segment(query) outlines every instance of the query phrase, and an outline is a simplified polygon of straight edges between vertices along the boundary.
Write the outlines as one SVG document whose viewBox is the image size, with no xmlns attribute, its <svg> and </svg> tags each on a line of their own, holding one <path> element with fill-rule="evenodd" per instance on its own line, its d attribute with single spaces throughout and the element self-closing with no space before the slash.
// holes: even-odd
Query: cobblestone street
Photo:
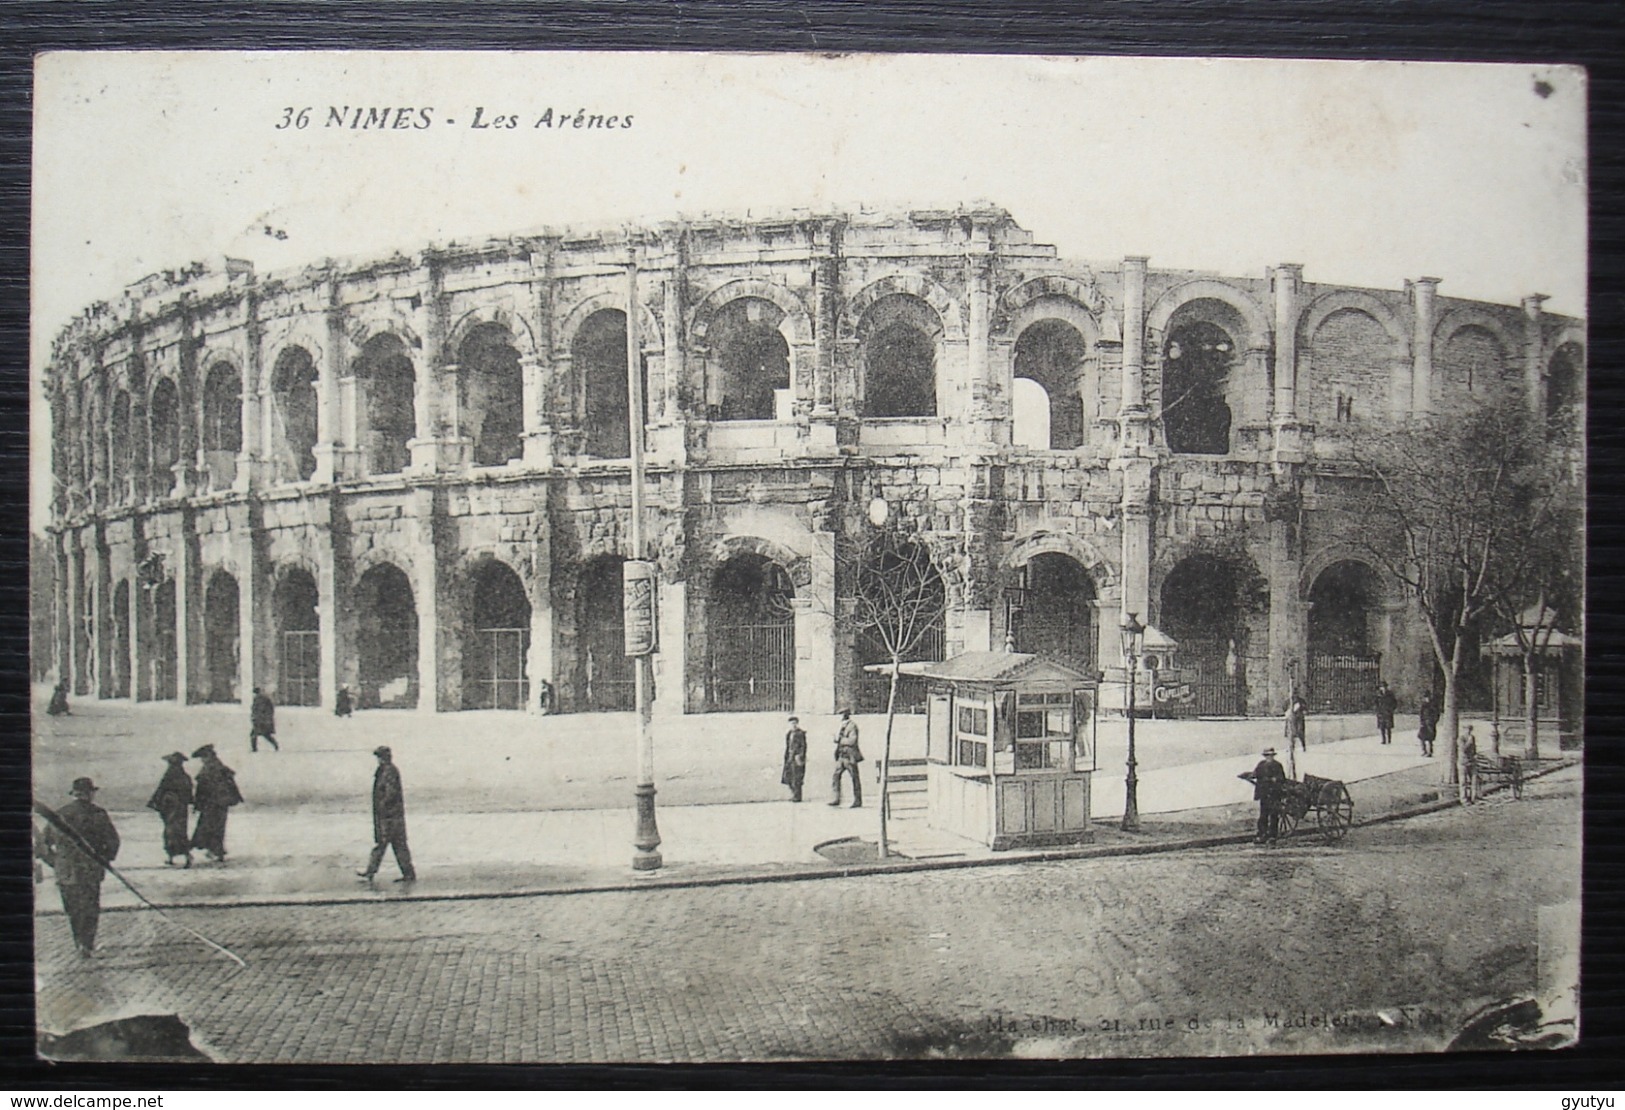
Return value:
<svg viewBox="0 0 1625 1110">
<path fill-rule="evenodd" d="M 1313 844 L 754 885 L 489 900 L 177 910 L 183 920 L 229 946 L 248 962 L 242 971 L 146 910 L 105 914 L 97 959 L 74 959 L 61 916 L 41 918 L 37 929 L 40 1024 L 60 1028 L 126 1013 L 179 1012 L 199 1045 L 220 1060 L 266 1062 L 469 1062 L 759 1059 L 993 1054 L 1182 1055 L 1211 1052 L 1413 1050 L 1440 1047 L 1466 1014 L 1490 998 L 1537 990 L 1537 908 L 1578 900 L 1579 771 L 1571 768 L 1532 784 L 1523 803 L 1499 802 L 1359 830 L 1339 849 Z M 1420 1004 L 1433 1012 L 1391 1027 L 1295 1028 L 1296 1015 L 1357 1014 Z"/>
</svg>

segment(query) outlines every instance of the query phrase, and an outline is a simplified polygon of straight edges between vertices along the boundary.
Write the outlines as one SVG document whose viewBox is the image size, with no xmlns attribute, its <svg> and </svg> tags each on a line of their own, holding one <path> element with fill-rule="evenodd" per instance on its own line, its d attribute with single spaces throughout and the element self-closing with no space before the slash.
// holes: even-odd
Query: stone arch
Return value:
<svg viewBox="0 0 1625 1110">
<path fill-rule="evenodd" d="M 869 303 L 857 320 L 857 367 L 862 411 L 865 417 L 890 418 L 929 418 L 942 416 L 945 326 L 941 314 L 934 305 L 913 293 L 892 291 Z"/>
<path fill-rule="evenodd" d="M 1511 390 L 1521 390 L 1523 382 L 1523 346 L 1486 313 L 1452 313 L 1448 330 L 1435 330 L 1433 389 L 1436 398 L 1494 395 Z M 1493 349 L 1487 352 L 1490 365 L 1484 366 L 1478 357 L 1487 347 Z"/>
<path fill-rule="evenodd" d="M 276 668 L 276 700 L 283 705 L 319 705 L 321 698 L 321 658 L 320 645 L 323 609 L 320 598 L 320 579 L 313 566 L 305 559 L 283 561 L 276 566 L 271 577 L 271 600 Z"/>
<path fill-rule="evenodd" d="M 1146 331 L 1148 336 L 1158 337 L 1158 343 L 1147 342 L 1147 348 L 1157 347 L 1174 314 L 1185 305 L 1204 299 L 1217 300 L 1230 306 L 1240 315 L 1248 330 L 1248 335 L 1236 338 L 1252 351 L 1269 347 L 1273 332 L 1270 317 L 1262 305 L 1247 292 L 1222 280 L 1207 278 L 1197 278 L 1180 283 L 1165 290 L 1152 305 L 1146 316 Z"/>
<path fill-rule="evenodd" d="M 418 615 L 416 589 L 412 573 L 381 553 L 364 567 L 358 563 L 350 591 L 357 630 L 356 645 L 360 707 L 416 708 L 419 698 L 418 642 L 421 623 Z"/>
<path fill-rule="evenodd" d="M 1410 354 L 1410 338 L 1407 330 L 1392 308 L 1378 297 L 1366 291 L 1338 289 L 1322 294 L 1309 303 L 1300 315 L 1297 338 L 1300 351 L 1306 350 L 1321 326 L 1333 314 L 1348 309 L 1363 312 L 1382 326 L 1394 344 L 1393 356 L 1409 358 Z"/>
<path fill-rule="evenodd" d="M 476 306 L 463 314 L 449 329 L 446 351 L 457 352 L 472 332 L 487 325 L 499 327 L 506 331 L 522 358 L 532 360 L 537 358 L 537 346 L 533 330 L 523 315 L 499 304 Z"/>
<path fill-rule="evenodd" d="M 367 344 L 381 335 L 390 334 L 402 341 L 412 352 L 421 352 L 424 348 L 423 339 L 414 326 L 413 315 L 396 307 L 393 303 L 383 306 L 375 302 L 360 310 L 355 317 L 347 321 L 344 330 L 347 339 L 352 348 L 347 361 L 351 366 Z"/>
<path fill-rule="evenodd" d="M 811 316 L 805 304 L 795 292 L 783 284 L 756 278 L 745 278 L 728 282 L 707 294 L 690 313 L 688 331 L 689 340 L 697 348 L 704 348 L 708 343 L 708 333 L 715 315 L 733 301 L 748 298 L 756 298 L 768 301 L 785 313 L 779 328 L 793 349 L 795 345 L 812 343 L 814 338 Z"/>
<path fill-rule="evenodd" d="M 462 646 L 462 709 L 524 710 L 529 704 L 529 681 L 528 670 L 533 599 L 526 578 L 514 565 L 487 549 L 464 561 L 464 571 L 458 582 L 459 611 L 465 631 Z"/>
<path fill-rule="evenodd" d="M 380 537 L 373 536 L 370 548 L 365 552 L 356 556 L 352 563 L 352 588 L 366 572 L 381 564 L 391 564 L 406 574 L 410 580 L 415 582 L 417 566 L 411 552 L 404 544 L 398 546 L 380 541 Z"/>
<path fill-rule="evenodd" d="M 1404 601 L 1397 582 L 1374 562 L 1370 553 L 1353 544 L 1341 541 L 1327 544 L 1315 550 L 1305 558 L 1299 578 L 1298 599 L 1307 603 L 1314 583 L 1327 569 L 1339 563 L 1348 562 L 1361 563 L 1371 570 L 1381 588 L 1382 601 L 1386 604 L 1398 605 Z"/>
<path fill-rule="evenodd" d="M 351 360 L 349 369 L 357 384 L 360 445 L 366 453 L 368 471 L 375 474 L 397 473 L 406 469 L 411 463 L 410 444 L 417 434 L 419 417 L 417 394 L 422 385 L 420 357 L 414 358 L 411 340 L 395 330 L 377 330 L 367 335 Z"/>
<path fill-rule="evenodd" d="M 705 411 L 712 420 L 766 420 L 784 417 L 783 398 L 792 396 L 801 354 L 808 352 L 808 346 L 796 343 L 790 318 L 779 304 L 759 297 L 740 296 L 725 302 L 704 321 L 706 342 L 693 348 L 697 361 L 703 363 Z"/>
<path fill-rule="evenodd" d="M 1098 338 L 1100 329 L 1098 321 L 1107 309 L 1104 296 L 1092 280 L 1087 282 L 1065 275 L 1041 275 L 1021 282 L 1006 290 L 999 300 L 997 316 L 992 330 L 995 335 L 1017 335 L 1026 323 L 1045 314 L 1031 315 L 1033 302 L 1050 301 L 1066 303 L 1089 320 L 1092 332 L 1087 333 L 1092 343 Z"/>
<path fill-rule="evenodd" d="M 1007 553 L 1001 564 L 1006 571 L 1020 569 L 1039 554 L 1054 553 L 1067 555 L 1082 566 L 1089 576 L 1099 595 L 1118 586 L 1118 577 L 1115 569 L 1088 540 L 1068 533 L 1045 530 L 1039 530 L 1016 542 Z"/>
<path fill-rule="evenodd" d="M 1052 295 L 1031 300 L 1018 314 L 1010 329 L 1009 362 L 1012 431 L 1015 442 L 1051 449 L 1071 450 L 1089 443 L 1089 431 L 1098 412 L 1099 388 L 1096 364 L 1099 333 L 1095 319 L 1075 301 Z M 1032 414 L 1022 406 L 1023 381 L 1043 391 L 1045 406 L 1043 425 L 1034 436 L 1026 421 Z"/>
<path fill-rule="evenodd" d="M 713 711 L 788 711 L 794 708 L 796 687 L 795 599 L 799 591 L 784 556 L 790 553 L 759 537 L 730 537 L 739 542 L 718 544 L 729 553 L 709 570 L 705 602 L 705 687 L 707 708 Z"/>
<path fill-rule="evenodd" d="M 456 392 L 460 433 L 470 439 L 474 466 L 500 466 L 522 457 L 524 424 L 524 356 L 514 344 L 514 333 L 501 322 L 480 322 L 464 330 L 457 344 L 450 348 L 456 366 L 454 388 Z"/>
<path fill-rule="evenodd" d="M 240 580 L 233 567 L 223 564 L 215 564 L 205 569 L 203 576 L 204 671 L 206 701 L 229 704 L 240 700 Z"/>
<path fill-rule="evenodd" d="M 149 489 L 154 497 L 167 497 L 175 485 L 174 466 L 180 462 L 184 437 L 180 392 L 177 382 L 169 375 L 157 375 L 154 380 L 147 397 L 149 461 Z M 80 419 L 88 419 L 81 408 Z M 84 464 L 88 477 L 89 459 Z"/>
<path fill-rule="evenodd" d="M 1297 386 L 1297 411 L 1330 435 L 1336 433 L 1340 426 L 1384 420 L 1391 410 L 1395 365 L 1408 368 L 1407 346 L 1395 320 L 1380 315 L 1381 303 L 1368 295 L 1336 293 L 1318 299 L 1319 308 L 1306 326 L 1298 349 Z"/>
<path fill-rule="evenodd" d="M 1491 333 L 1499 343 L 1506 357 L 1513 358 L 1523 350 L 1522 338 L 1511 333 L 1499 317 L 1481 307 L 1470 305 L 1455 305 L 1441 314 L 1434 328 L 1432 338 L 1437 360 L 1443 348 L 1456 333 L 1469 326 L 1479 327 Z"/>
<path fill-rule="evenodd" d="M 275 466 L 277 478 L 282 481 L 305 481 L 313 477 L 316 465 L 315 449 L 319 441 L 319 393 L 320 369 L 309 349 L 299 343 L 288 343 L 281 346 L 271 363 L 270 414 L 274 425 L 266 453 Z"/>
<path fill-rule="evenodd" d="M 1546 338 L 1543 348 L 1543 362 L 1549 363 L 1552 357 L 1562 348 L 1569 345 L 1577 345 L 1584 353 L 1588 348 L 1587 332 L 1583 325 L 1572 323 L 1565 323 L 1554 333 Z"/>
<path fill-rule="evenodd" d="M 870 283 L 849 299 L 843 318 L 843 334 L 856 335 L 860 330 L 864 317 L 874 305 L 886 297 L 899 294 L 911 296 L 930 306 L 941 323 L 944 340 L 952 342 L 966 339 L 959 304 L 942 285 L 920 274 L 905 273 L 886 276 Z"/>
<path fill-rule="evenodd" d="M 799 595 L 811 585 L 812 573 L 811 559 L 806 555 L 797 553 L 782 543 L 762 537 L 749 535 L 728 535 L 718 540 L 712 547 L 707 572 L 712 574 L 730 560 L 742 555 L 755 555 L 777 564 L 785 570 Z"/>
<path fill-rule="evenodd" d="M 577 333 L 585 322 L 598 311 L 609 309 L 625 313 L 626 298 L 624 290 L 606 290 L 591 294 L 577 301 L 564 315 L 555 334 L 554 348 L 563 358 L 569 359 Z M 639 333 L 640 347 L 646 355 L 663 352 L 663 331 L 656 314 L 639 298 Z"/>
</svg>

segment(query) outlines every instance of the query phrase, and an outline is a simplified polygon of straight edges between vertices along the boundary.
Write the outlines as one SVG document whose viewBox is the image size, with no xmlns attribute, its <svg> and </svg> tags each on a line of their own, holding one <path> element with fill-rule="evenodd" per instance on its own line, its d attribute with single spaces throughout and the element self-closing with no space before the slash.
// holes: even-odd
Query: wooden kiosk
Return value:
<svg viewBox="0 0 1625 1110">
<path fill-rule="evenodd" d="M 927 688 L 928 821 L 931 826 L 986 844 L 995 850 L 1089 842 L 1093 837 L 1090 821 L 1090 778 L 1094 769 L 1095 679 L 1051 659 L 1031 654 L 973 651 L 922 669 Z"/>
</svg>

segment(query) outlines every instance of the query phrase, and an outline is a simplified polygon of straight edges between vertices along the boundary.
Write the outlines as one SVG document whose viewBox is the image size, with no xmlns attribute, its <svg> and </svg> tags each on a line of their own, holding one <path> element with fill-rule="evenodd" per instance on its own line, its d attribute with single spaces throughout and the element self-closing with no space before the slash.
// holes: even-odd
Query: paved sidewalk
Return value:
<svg viewBox="0 0 1625 1110">
<path fill-rule="evenodd" d="M 630 871 L 633 814 L 628 808 L 469 813 L 410 813 L 408 819 L 419 882 L 398 885 L 390 858 L 373 885 L 355 879 L 371 840 L 369 815 L 317 809 L 244 806 L 233 812 L 228 834 L 231 861 L 224 866 L 200 862 L 191 870 L 163 867 L 159 819 L 149 811 L 113 811 L 125 843 L 119 861 L 128 877 L 158 904 L 302 903 L 415 897 L 446 898 L 617 888 L 634 885 L 767 879 L 847 870 L 816 853 L 817 845 L 844 838 L 879 839 L 873 798 L 866 809 L 833 808 L 809 785 L 808 800 L 665 807 L 658 812 L 666 867 L 642 876 Z M 1234 776 L 1256 764 L 1257 756 L 1243 754 L 1150 771 L 1140 778 L 1139 799 L 1145 829 L 1138 835 L 1121 834 L 1108 819 L 1122 813 L 1122 775 L 1095 775 L 1096 850 L 1141 850 L 1247 831 L 1253 813 L 1250 786 Z M 1437 763 L 1371 736 L 1320 745 L 1298 755 L 1298 770 L 1371 786 L 1355 788 L 1358 821 L 1416 801 L 1427 784 L 1435 782 Z M 992 852 L 984 846 L 935 829 L 918 817 L 891 821 L 890 838 L 899 861 L 1016 860 L 1054 852 Z M 110 878 L 104 888 L 105 906 L 137 905 L 129 891 Z M 60 904 L 48 878 L 37 904 L 49 913 Z"/>
</svg>

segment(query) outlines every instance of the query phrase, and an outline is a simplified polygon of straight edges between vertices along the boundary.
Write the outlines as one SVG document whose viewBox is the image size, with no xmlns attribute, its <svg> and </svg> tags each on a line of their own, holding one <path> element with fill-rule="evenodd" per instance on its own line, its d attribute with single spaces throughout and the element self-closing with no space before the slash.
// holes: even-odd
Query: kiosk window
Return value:
<svg viewBox="0 0 1625 1110">
<path fill-rule="evenodd" d="M 1071 770 L 1070 746 L 1072 739 L 1072 698 L 1070 694 L 1023 694 L 1017 701 L 1015 770 Z"/>
<path fill-rule="evenodd" d="M 955 748 L 955 764 L 963 766 L 986 767 L 988 753 L 987 739 L 990 729 L 989 711 L 987 707 L 973 704 L 960 704 L 957 708 L 957 732 Z"/>
</svg>

